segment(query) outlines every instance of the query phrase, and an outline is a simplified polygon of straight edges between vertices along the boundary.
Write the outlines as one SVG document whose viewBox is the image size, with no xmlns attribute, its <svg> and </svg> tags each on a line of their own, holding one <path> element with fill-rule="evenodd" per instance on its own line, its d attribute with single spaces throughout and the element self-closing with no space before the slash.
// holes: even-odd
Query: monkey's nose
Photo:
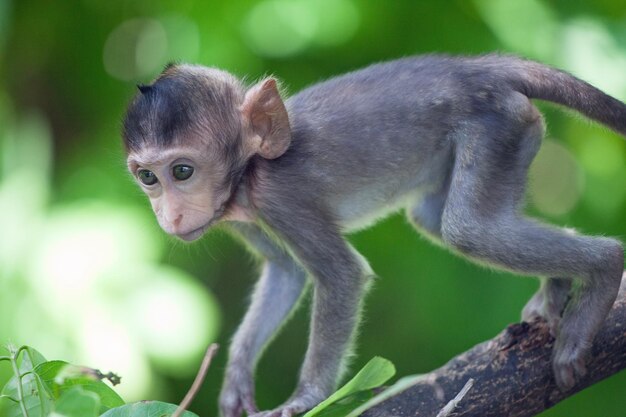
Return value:
<svg viewBox="0 0 626 417">
<path fill-rule="evenodd" d="M 183 216 L 181 213 L 177 218 L 172 221 L 172 226 L 173 224 L 174 228 L 178 228 L 182 222 Z"/>
</svg>

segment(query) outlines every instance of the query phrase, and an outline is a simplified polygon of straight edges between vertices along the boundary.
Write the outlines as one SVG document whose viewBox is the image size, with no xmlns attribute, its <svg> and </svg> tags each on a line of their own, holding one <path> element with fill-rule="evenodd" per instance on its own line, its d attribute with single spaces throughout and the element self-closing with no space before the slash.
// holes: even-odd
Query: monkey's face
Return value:
<svg viewBox="0 0 626 417">
<path fill-rule="evenodd" d="M 155 147 L 145 147 L 138 151 L 130 153 L 127 160 L 128 167 L 131 173 L 150 200 L 153 210 L 162 229 L 166 232 L 187 241 L 194 240 L 202 236 L 207 229 L 221 218 L 224 213 L 230 193 L 222 187 L 220 179 L 225 176 L 218 160 L 211 164 L 211 153 L 194 147 L 175 147 L 165 150 Z"/>
<path fill-rule="evenodd" d="M 231 75 L 222 71 L 198 66 L 170 66 L 149 86 L 142 85 L 131 103 L 124 119 L 122 134 L 128 156 L 127 160 L 128 168 L 148 197 L 161 227 L 168 233 L 188 241 L 197 239 L 212 225 L 227 215 L 230 220 L 247 218 L 235 204 L 231 204 L 251 157 L 255 155 L 268 159 L 278 158 L 288 149 L 291 137 L 288 115 L 274 79 L 268 78 L 245 90 L 241 82 Z"/>
</svg>

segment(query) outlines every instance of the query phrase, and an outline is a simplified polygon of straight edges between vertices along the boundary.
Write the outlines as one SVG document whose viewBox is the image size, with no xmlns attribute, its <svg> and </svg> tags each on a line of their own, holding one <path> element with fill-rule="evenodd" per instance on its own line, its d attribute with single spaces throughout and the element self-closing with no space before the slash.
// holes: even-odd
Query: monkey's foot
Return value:
<svg viewBox="0 0 626 417">
<path fill-rule="evenodd" d="M 568 343 L 564 340 L 557 339 L 554 349 L 553 362 L 553 370 L 557 386 L 561 391 L 565 392 L 571 389 L 576 383 L 578 379 L 584 376 L 587 372 L 585 362 L 587 348 L 576 343 Z"/>
<path fill-rule="evenodd" d="M 543 299 L 535 296 L 530 299 L 523 309 L 521 315 L 522 321 L 529 323 L 539 320 L 543 320 L 547 323 L 551 336 L 556 338 L 561 320 L 561 313 L 563 306 L 545 303 Z"/>
<path fill-rule="evenodd" d="M 311 409 L 321 402 L 327 395 L 319 395 L 305 389 L 306 390 L 298 390 L 297 394 L 284 404 L 273 410 L 265 411 L 251 415 L 250 417 L 290 417 L 307 411 Z"/>
</svg>

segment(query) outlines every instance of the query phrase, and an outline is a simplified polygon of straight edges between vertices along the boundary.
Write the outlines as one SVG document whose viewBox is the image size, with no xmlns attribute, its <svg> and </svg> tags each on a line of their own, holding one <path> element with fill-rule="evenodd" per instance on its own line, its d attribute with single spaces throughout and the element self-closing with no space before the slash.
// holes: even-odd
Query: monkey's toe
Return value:
<svg viewBox="0 0 626 417">
<path fill-rule="evenodd" d="M 553 360 L 553 369 L 556 383 L 558 387 L 563 393 L 573 388 L 577 381 L 586 375 L 587 371 L 584 356 L 581 352 L 571 353 L 560 351 L 562 352 L 557 352 Z"/>
<path fill-rule="evenodd" d="M 550 306 L 539 306 L 529 303 L 524 308 L 521 315 L 522 321 L 529 323 L 541 320 L 546 322 L 550 330 L 551 335 L 556 338 L 562 317 L 560 310 L 554 308 L 550 308 Z"/>
</svg>

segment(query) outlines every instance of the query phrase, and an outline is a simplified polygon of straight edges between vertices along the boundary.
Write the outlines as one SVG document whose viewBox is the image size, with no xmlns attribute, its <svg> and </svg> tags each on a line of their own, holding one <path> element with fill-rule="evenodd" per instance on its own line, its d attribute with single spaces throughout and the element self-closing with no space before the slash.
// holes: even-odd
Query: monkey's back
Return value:
<svg viewBox="0 0 626 417">
<path fill-rule="evenodd" d="M 293 136 L 292 145 L 285 155 L 275 162 L 275 170 L 308 173 L 302 178 L 315 179 L 319 198 L 327 196 L 329 206 L 339 218 L 353 218 L 368 219 L 384 215 L 387 211 L 403 205 L 407 199 L 414 200 L 421 193 L 432 192 L 442 187 L 453 164 L 453 152 L 457 125 L 480 114 L 506 93 L 505 78 L 496 65 L 493 70 L 485 69 L 485 63 L 503 65 L 510 57 L 489 56 L 474 58 L 457 58 L 435 55 L 426 55 L 377 64 L 314 85 L 289 98 L 287 104 Z M 366 225 L 366 220 L 347 225 L 349 229 Z"/>
</svg>

